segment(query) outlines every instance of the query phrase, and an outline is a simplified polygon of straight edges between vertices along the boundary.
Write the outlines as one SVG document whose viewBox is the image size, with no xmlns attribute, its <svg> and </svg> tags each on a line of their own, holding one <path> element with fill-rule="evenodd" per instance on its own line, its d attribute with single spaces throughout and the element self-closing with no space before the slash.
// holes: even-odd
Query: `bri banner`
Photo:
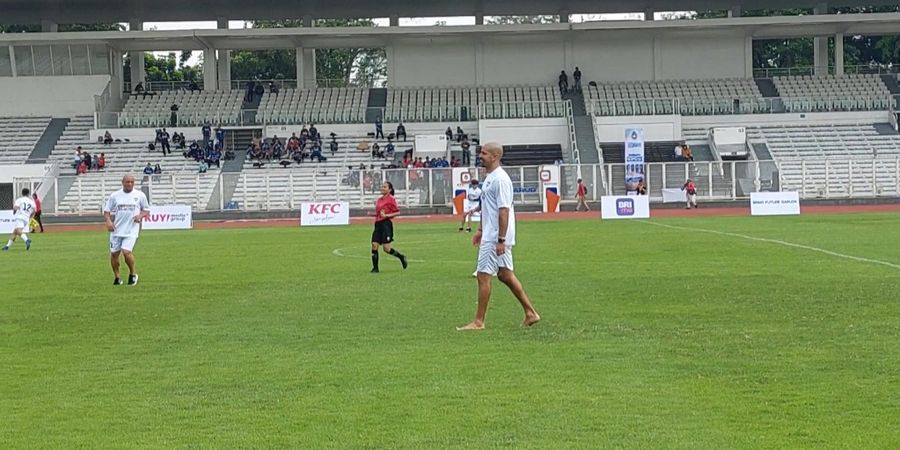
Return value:
<svg viewBox="0 0 900 450">
<path fill-rule="evenodd" d="M 143 221 L 142 230 L 188 229 L 192 229 L 192 208 L 188 205 L 163 205 L 161 206 L 151 205 L 149 216 Z"/>
</svg>

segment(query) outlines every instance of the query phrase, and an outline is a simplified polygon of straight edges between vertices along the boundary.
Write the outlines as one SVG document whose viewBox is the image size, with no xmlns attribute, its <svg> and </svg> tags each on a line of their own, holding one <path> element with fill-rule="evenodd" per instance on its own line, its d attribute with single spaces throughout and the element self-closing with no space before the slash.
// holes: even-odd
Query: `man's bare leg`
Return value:
<svg viewBox="0 0 900 450">
<path fill-rule="evenodd" d="M 119 256 L 120 252 L 114 252 L 116 253 L 111 253 L 110 258 L 112 270 L 114 274 L 115 278 L 120 278 L 120 263 Z"/>
<path fill-rule="evenodd" d="M 132 252 L 127 251 L 123 251 L 124 257 L 126 264 L 129 269 L 129 275 L 135 274 L 135 265 L 136 261 L 134 256 Z"/>
<path fill-rule="evenodd" d="M 480 330 L 484 329 L 484 323 L 489 302 L 492 288 L 491 284 L 492 280 L 492 276 L 486 273 L 478 272 L 477 276 L 478 284 L 478 302 L 475 319 L 467 325 L 461 327 L 457 327 L 457 331 Z"/>
<path fill-rule="evenodd" d="M 535 324 L 539 322 L 541 318 L 534 308 L 529 299 L 520 282 L 512 271 L 505 268 L 500 268 L 498 274 L 498 279 L 506 285 L 518 300 L 525 313 L 525 318 L 522 325 L 527 327 Z"/>
</svg>

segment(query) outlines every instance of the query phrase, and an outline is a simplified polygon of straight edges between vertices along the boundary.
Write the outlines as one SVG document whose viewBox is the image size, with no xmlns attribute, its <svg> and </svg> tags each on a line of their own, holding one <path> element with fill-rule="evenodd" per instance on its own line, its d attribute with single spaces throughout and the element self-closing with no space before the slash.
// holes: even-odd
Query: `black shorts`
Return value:
<svg viewBox="0 0 900 450">
<path fill-rule="evenodd" d="M 391 220 L 383 220 L 375 223 L 373 232 L 371 242 L 381 244 L 388 244 L 393 242 L 393 226 Z"/>
</svg>

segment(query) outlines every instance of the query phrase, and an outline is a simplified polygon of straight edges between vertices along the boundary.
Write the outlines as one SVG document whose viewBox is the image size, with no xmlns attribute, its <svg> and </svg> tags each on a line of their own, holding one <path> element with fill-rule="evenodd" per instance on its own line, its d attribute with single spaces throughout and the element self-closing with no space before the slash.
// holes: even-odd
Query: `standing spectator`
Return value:
<svg viewBox="0 0 900 450">
<path fill-rule="evenodd" d="M 580 211 L 582 206 L 584 206 L 586 212 L 591 210 L 590 209 L 586 202 L 587 187 L 586 186 L 580 177 L 577 181 L 576 195 L 577 203 L 576 207 L 576 211 Z"/>
<path fill-rule="evenodd" d="M 405 127 L 402 122 L 400 123 L 399 123 L 397 127 L 396 136 L 394 137 L 399 140 L 401 136 L 402 135 L 404 143 L 405 141 L 406 143 L 407 136 Z"/>
<path fill-rule="evenodd" d="M 456 329 L 460 331 L 484 329 L 484 322 L 490 300 L 492 279 L 494 275 L 509 288 L 524 310 L 525 318 L 522 325 L 527 327 L 538 323 L 541 318 L 531 303 L 527 294 L 513 271 L 513 259 L 512 250 L 516 243 L 516 230 L 513 200 L 513 184 L 508 174 L 500 165 L 503 152 L 502 146 L 496 143 L 488 143 L 482 147 L 480 156 L 487 171 L 487 175 L 483 184 L 481 202 L 481 221 L 479 229 L 473 238 L 473 244 L 479 246 L 477 269 L 478 291 L 478 303 L 474 320 L 468 324 Z"/>
<path fill-rule="evenodd" d="M 452 128 L 449 126 L 448 126 L 445 132 L 446 137 L 447 135 L 447 140 L 448 142 L 452 142 L 453 134 Z"/>
<path fill-rule="evenodd" d="M 44 228 L 42 222 L 41 216 L 42 212 L 42 204 L 36 191 L 33 195 L 33 201 L 35 205 L 35 210 L 34 219 L 39 226 L 41 234 L 44 232 Z M 30 231 L 34 232 L 37 230 L 33 229 Z"/>
<path fill-rule="evenodd" d="M 78 167 L 82 161 L 82 147 L 78 146 L 75 152 L 73 161 L 72 166 L 73 168 L 78 169 Z"/>
<path fill-rule="evenodd" d="M 251 80 L 247 82 L 246 86 L 246 90 L 245 101 L 248 102 L 253 102 L 254 95 L 255 89 L 255 81 Z"/>
<path fill-rule="evenodd" d="M 163 155 L 171 154 L 171 149 L 169 143 L 170 136 L 164 127 L 159 134 L 158 137 Z"/>
<path fill-rule="evenodd" d="M 308 129 L 309 137 L 314 140 L 318 140 L 319 138 L 319 133 L 315 125 L 311 123 L 309 130 Z"/>
<path fill-rule="evenodd" d="M 679 142 L 674 148 L 674 157 L 676 161 L 681 161 L 683 158 L 683 148 L 681 144 Z"/>
<path fill-rule="evenodd" d="M 681 189 L 686 192 L 686 198 L 687 204 L 686 209 L 691 209 L 691 207 L 698 208 L 696 197 L 696 186 L 692 179 L 688 179 L 682 187 Z"/>
<path fill-rule="evenodd" d="M 222 144 L 222 148 L 224 148 L 225 140 L 225 130 L 220 127 L 222 126 L 217 126 L 214 131 L 215 131 L 215 138 L 217 142 Z"/>
<path fill-rule="evenodd" d="M 110 132 L 107 130 L 104 135 L 103 143 L 107 146 L 111 145 L 113 143 L 113 139 Z"/>
<path fill-rule="evenodd" d="M 399 208 L 394 197 L 395 192 L 391 182 L 385 181 L 380 188 L 382 196 L 376 200 L 375 211 L 375 225 L 371 240 L 372 268 L 371 273 L 379 273 L 379 246 L 383 247 L 383 251 L 399 259 L 403 269 L 407 268 L 407 260 L 405 255 L 392 248 L 392 244 L 394 236 L 393 228 L 391 219 L 400 214 Z"/>
<path fill-rule="evenodd" d="M 466 232 L 471 232 L 471 226 L 472 216 L 480 210 L 480 205 L 482 193 L 482 190 L 477 179 L 472 178 L 469 186 L 466 191 L 466 197 L 464 203 L 463 217 L 458 230 L 459 232 L 463 231 L 465 226 Z"/>
<path fill-rule="evenodd" d="M 176 104 L 172 104 L 170 108 L 171 113 L 170 114 L 170 126 L 174 126 L 173 127 L 177 126 L 178 121 L 178 117 L 177 112 L 179 110 L 179 106 Z"/>
<path fill-rule="evenodd" d="M 208 122 L 204 123 L 201 129 L 203 137 L 203 142 L 202 147 L 207 147 L 211 139 L 211 129 L 210 125 Z"/>
<path fill-rule="evenodd" d="M 460 126 L 457 126 L 457 134 L 456 138 L 457 142 L 461 142 L 464 137 L 466 137 L 465 133 L 464 132 Z"/>
<path fill-rule="evenodd" d="M 337 142 L 335 137 L 333 136 L 332 140 L 330 143 L 330 150 L 333 156 L 335 155 L 338 149 L 338 142 Z"/>
<path fill-rule="evenodd" d="M 381 116 L 379 115 L 376 120 L 375 123 L 375 127 L 376 131 L 375 135 L 375 139 L 384 138 L 383 128 L 383 124 Z"/>
<path fill-rule="evenodd" d="M 157 163 L 153 169 L 153 174 L 156 175 L 162 174 L 162 170 L 160 164 Z"/>
<path fill-rule="evenodd" d="M 576 65 L 573 75 L 574 89 L 579 92 L 582 90 L 581 80 L 582 74 L 579 68 Z"/>
<path fill-rule="evenodd" d="M 558 83 L 560 91 L 561 94 L 565 94 L 568 90 L 568 77 L 565 71 L 563 70 L 562 70 L 558 78 Z"/>
<path fill-rule="evenodd" d="M 467 137 L 465 137 L 460 144 L 462 152 L 462 164 L 467 166 L 470 165 L 471 159 L 470 147 L 471 145 L 469 142 Z"/>
</svg>

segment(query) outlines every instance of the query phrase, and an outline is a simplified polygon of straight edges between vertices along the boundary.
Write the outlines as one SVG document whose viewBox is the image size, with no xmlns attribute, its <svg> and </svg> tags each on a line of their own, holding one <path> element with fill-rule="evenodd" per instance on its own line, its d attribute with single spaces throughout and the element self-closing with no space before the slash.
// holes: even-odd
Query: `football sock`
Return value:
<svg viewBox="0 0 900 450">
<path fill-rule="evenodd" d="M 373 269 L 377 270 L 378 268 L 379 257 L 378 250 L 372 250 L 372 259 Z"/>
<path fill-rule="evenodd" d="M 9 240 L 7 244 L 6 245 L 7 247 L 11 247 L 13 244 L 13 240 Z"/>
<path fill-rule="evenodd" d="M 399 252 L 392 248 L 389 253 L 391 255 L 399 259 L 403 257 L 403 255 Z"/>
<path fill-rule="evenodd" d="M 22 240 L 28 241 L 29 239 L 27 233 L 22 232 L 21 237 L 24 239 Z"/>
</svg>

